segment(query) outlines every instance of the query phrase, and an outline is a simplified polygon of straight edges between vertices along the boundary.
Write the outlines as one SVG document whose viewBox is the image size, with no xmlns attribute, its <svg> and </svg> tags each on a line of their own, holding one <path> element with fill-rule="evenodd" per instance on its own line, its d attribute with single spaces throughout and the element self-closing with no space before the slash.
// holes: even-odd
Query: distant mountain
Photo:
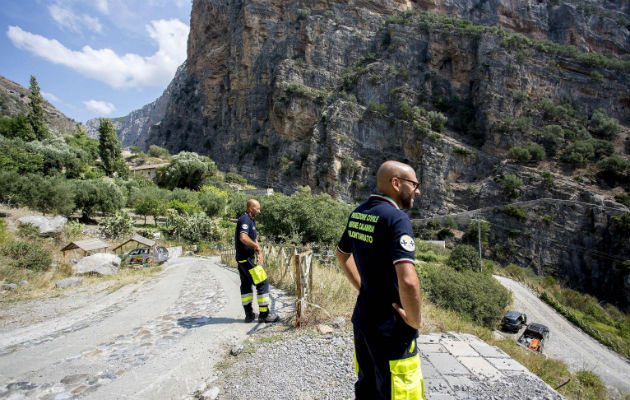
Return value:
<svg viewBox="0 0 630 400">
<path fill-rule="evenodd" d="M 186 64 L 184 63 L 177 71 L 174 78 L 162 95 L 157 99 L 138 110 L 133 111 L 126 116 L 112 119 L 115 128 L 119 139 L 124 147 L 135 145 L 140 147 L 146 150 L 149 145 L 146 141 L 149 135 L 149 130 L 155 125 L 159 125 L 164 116 L 167 106 L 171 100 L 172 94 L 174 90 L 178 89 L 178 83 L 186 73 Z M 99 117 L 86 121 L 86 130 L 89 137 L 98 138 Z"/>
<path fill-rule="evenodd" d="M 10 116 L 18 114 L 26 115 L 28 111 L 29 101 L 28 97 L 30 90 L 14 82 L 9 80 L 0 75 L 0 116 Z M 60 135 L 64 133 L 71 133 L 75 131 L 78 123 L 72 119 L 70 119 L 48 102 L 45 99 L 43 104 L 44 108 L 46 122 L 49 126 L 53 134 Z"/>
</svg>

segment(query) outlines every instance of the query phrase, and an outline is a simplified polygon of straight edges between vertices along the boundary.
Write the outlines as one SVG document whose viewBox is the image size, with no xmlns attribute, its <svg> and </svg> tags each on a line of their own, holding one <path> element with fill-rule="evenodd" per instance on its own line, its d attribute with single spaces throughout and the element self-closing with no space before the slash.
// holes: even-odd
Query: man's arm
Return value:
<svg viewBox="0 0 630 400">
<path fill-rule="evenodd" d="M 422 326 L 421 304 L 420 285 L 417 273 L 412 263 L 403 262 L 395 265 L 398 282 L 400 299 L 402 304 L 402 308 L 397 304 L 393 304 L 393 306 L 407 324 L 413 328 L 418 329 Z"/>
<path fill-rule="evenodd" d="M 239 235 L 239 240 L 244 244 L 248 246 L 253 247 L 257 255 L 259 264 L 262 264 L 263 260 L 262 251 L 261 247 L 258 243 L 257 241 L 253 241 L 246 232 L 241 232 Z"/>
<path fill-rule="evenodd" d="M 361 284 L 361 279 L 352 254 L 348 254 L 344 253 L 337 249 L 336 254 L 338 260 L 345 275 L 356 290 L 360 290 Z"/>
</svg>

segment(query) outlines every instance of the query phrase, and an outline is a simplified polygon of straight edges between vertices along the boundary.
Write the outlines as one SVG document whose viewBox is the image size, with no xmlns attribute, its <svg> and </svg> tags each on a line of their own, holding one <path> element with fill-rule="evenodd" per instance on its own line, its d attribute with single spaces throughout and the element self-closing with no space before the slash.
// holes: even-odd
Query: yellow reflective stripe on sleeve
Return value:
<svg viewBox="0 0 630 400">
<path fill-rule="evenodd" d="M 254 284 L 257 284 L 264 281 L 266 278 L 267 280 L 267 275 L 265 271 L 261 265 L 255 267 L 250 269 L 249 271 L 252 276 Z"/>
<path fill-rule="evenodd" d="M 411 344 L 410 348 L 409 349 L 409 353 L 413 353 L 415 349 L 416 341 L 415 339 L 414 339 Z"/>
<path fill-rule="evenodd" d="M 409 358 L 397 360 L 390 360 L 391 388 L 392 400 L 425 400 L 424 386 L 424 382 L 421 370 L 419 353 Z"/>
<path fill-rule="evenodd" d="M 248 261 L 246 260 L 240 260 L 236 262 L 240 263 L 244 263 Z"/>
</svg>

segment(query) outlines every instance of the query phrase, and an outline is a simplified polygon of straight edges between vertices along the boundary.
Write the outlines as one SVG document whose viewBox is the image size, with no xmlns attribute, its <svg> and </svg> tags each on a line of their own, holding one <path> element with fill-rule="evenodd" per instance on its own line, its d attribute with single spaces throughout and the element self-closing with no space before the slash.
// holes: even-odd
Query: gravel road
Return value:
<svg viewBox="0 0 630 400">
<path fill-rule="evenodd" d="M 193 394 L 205 381 L 214 364 L 222 359 L 234 344 L 242 342 L 247 335 L 263 327 L 259 324 L 244 324 L 240 302 L 238 274 L 219 265 L 219 258 L 180 258 L 169 262 L 157 277 L 109 293 L 106 287 L 81 288 L 69 295 L 16 305 L 3 303 L 0 308 L 0 398 L 20 399 L 24 398 L 65 399 L 87 396 L 92 399 L 132 398 L 183 398 Z"/>
<path fill-rule="evenodd" d="M 548 305 L 539 299 L 535 293 L 520 283 L 514 281 L 504 277 L 494 276 L 498 281 L 513 293 L 513 302 L 512 309 L 527 313 L 528 322 L 536 322 L 544 324 L 550 328 L 550 335 L 543 352 L 551 357 L 565 361 L 573 372 L 580 370 L 590 370 L 600 376 L 606 385 L 613 386 L 623 391 L 630 392 L 630 361 L 604 346 L 572 324 Z"/>
</svg>

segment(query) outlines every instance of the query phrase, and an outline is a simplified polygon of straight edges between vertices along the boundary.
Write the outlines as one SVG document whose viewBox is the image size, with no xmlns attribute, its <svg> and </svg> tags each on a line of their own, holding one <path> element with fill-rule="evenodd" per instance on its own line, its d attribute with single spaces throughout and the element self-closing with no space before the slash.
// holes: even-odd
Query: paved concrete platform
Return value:
<svg viewBox="0 0 630 400">
<path fill-rule="evenodd" d="M 501 399 L 505 398 L 540 399 L 563 399 L 560 395 L 548 385 L 500 349 L 489 345 L 473 335 L 449 332 L 424 335 L 419 336 L 418 343 L 421 353 L 422 371 L 424 376 L 427 399 L 480 399 L 484 398 Z"/>
</svg>

